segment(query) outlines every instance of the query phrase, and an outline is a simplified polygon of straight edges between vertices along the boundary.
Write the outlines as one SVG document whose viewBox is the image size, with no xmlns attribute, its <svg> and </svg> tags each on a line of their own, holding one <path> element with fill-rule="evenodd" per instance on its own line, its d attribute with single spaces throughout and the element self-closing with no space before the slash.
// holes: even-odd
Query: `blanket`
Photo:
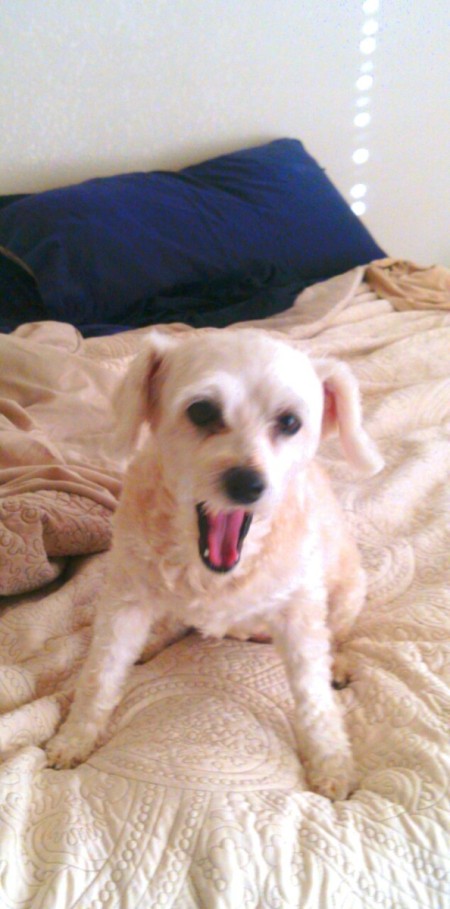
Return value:
<svg viewBox="0 0 450 909">
<path fill-rule="evenodd" d="M 306 790 L 291 728 L 292 704 L 283 669 L 271 644 L 202 640 L 194 633 L 132 671 L 105 745 L 74 771 L 46 769 L 43 745 L 58 725 L 89 643 L 95 606 L 107 563 L 110 520 L 119 492 L 122 467 L 107 450 L 111 424 L 111 394 L 146 331 L 85 341 L 71 327 L 49 322 L 26 326 L 2 340 L 2 398 L 1 501 L 6 517 L 0 543 L 9 593 L 0 618 L 0 863 L 0 906 L 5 909 L 60 907 L 142 909 L 159 906 L 174 909 L 291 909 L 297 907 L 440 909 L 450 898 L 449 831 L 450 827 L 448 722 L 450 668 L 449 627 L 448 436 L 450 425 L 449 314 L 441 310 L 399 310 L 368 287 L 360 268 L 306 290 L 288 311 L 256 325 L 283 334 L 313 354 L 345 358 L 358 376 L 364 399 L 365 424 L 386 457 L 386 470 L 370 480 L 355 480 L 333 439 L 321 452 L 362 552 L 369 579 L 369 596 L 348 643 L 354 681 L 338 695 L 344 707 L 359 774 L 358 788 L 348 801 L 333 804 Z M 27 564 L 32 551 L 36 571 Z"/>
<path fill-rule="evenodd" d="M 64 556 L 85 554 L 106 549 L 110 540 L 110 512 L 116 505 L 121 486 L 121 475 L 118 467 L 101 454 L 111 433 L 111 394 L 116 381 L 114 368 L 81 355 L 79 334 L 72 326 L 49 322 L 22 327 L 11 338 L 0 334 L 0 359 L 2 366 L 0 398 L 0 519 L 2 530 L 0 537 L 0 595 L 19 593 L 39 587 L 57 577 L 65 566 Z"/>
</svg>

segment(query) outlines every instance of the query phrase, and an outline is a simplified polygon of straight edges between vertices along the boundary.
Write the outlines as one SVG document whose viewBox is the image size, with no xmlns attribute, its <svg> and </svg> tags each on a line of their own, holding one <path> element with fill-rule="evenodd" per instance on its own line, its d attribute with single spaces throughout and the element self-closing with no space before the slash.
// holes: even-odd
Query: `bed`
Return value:
<svg viewBox="0 0 450 909">
<path fill-rule="evenodd" d="M 450 898 L 449 705 L 449 446 L 450 406 L 450 272 L 387 258 L 351 215 L 352 249 L 333 249 L 333 229 L 326 255 L 298 266 L 305 249 L 305 225 L 271 224 L 280 240 L 280 258 L 247 248 L 243 236 L 230 255 L 215 232 L 211 232 L 224 261 L 186 258 L 177 241 L 177 262 L 183 266 L 173 286 L 161 275 L 143 305 L 148 278 L 133 267 L 133 298 L 126 306 L 109 292 L 118 275 L 127 288 L 123 262 L 105 284 L 103 262 L 111 262 L 111 247 L 95 267 L 87 288 L 71 287 L 62 305 L 54 275 L 68 283 L 67 250 L 53 232 L 46 248 L 19 222 L 30 199 L 17 199 L 5 208 L 0 237 L 7 264 L 3 274 L 3 332 L 0 336 L 0 711 L 0 906 L 4 909 L 101 909 L 200 909 L 286 909 L 325 906 L 441 909 Z M 191 634 L 148 662 L 134 667 L 105 745 L 74 771 L 48 770 L 43 747 L 61 719 L 88 646 L 96 603 L 109 556 L 112 514 L 119 497 L 124 465 L 115 456 L 111 396 L 152 323 L 167 322 L 165 330 L 179 333 L 238 322 L 282 334 L 314 355 L 332 355 L 348 361 L 360 381 L 367 428 L 386 457 L 385 471 L 367 481 L 354 478 L 332 440 L 323 445 L 322 456 L 360 546 L 369 578 L 369 597 L 348 644 L 353 682 L 335 695 L 343 702 L 358 769 L 359 785 L 349 800 L 332 803 L 306 790 L 290 723 L 292 704 L 282 666 L 271 644 L 233 640 L 213 641 Z M 308 222 L 308 249 L 314 248 L 316 226 Z M 210 237 L 205 206 L 194 206 Z M 240 158 L 236 170 L 249 186 L 249 175 Z M 79 273 L 79 247 L 69 278 Z M 201 179 L 189 172 L 190 190 Z M 71 207 L 73 231 L 81 223 Z M 218 183 L 209 166 L 209 189 Z M 12 306 L 20 292 L 25 309 Z M 99 286 L 110 310 L 97 299 Z M 257 209 L 267 220 L 267 201 Z M 339 211 L 350 218 L 342 199 Z"/>
</svg>

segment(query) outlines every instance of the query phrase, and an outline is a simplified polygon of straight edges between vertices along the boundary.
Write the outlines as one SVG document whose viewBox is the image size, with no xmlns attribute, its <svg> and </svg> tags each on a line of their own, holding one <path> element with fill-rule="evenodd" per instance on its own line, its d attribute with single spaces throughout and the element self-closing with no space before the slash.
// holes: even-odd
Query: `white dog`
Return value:
<svg viewBox="0 0 450 909">
<path fill-rule="evenodd" d="M 295 705 L 295 732 L 310 788 L 330 798 L 346 798 L 354 782 L 351 751 L 332 681 L 333 651 L 345 641 L 365 598 L 365 577 L 355 545 L 345 529 L 342 516 L 324 473 L 313 460 L 322 437 L 337 429 L 346 457 L 357 468 L 372 473 L 382 468 L 381 458 L 362 428 L 356 380 L 344 364 L 331 360 L 310 361 L 306 354 L 258 329 L 193 332 L 175 339 L 158 331 L 150 333 L 145 348 L 133 362 L 118 398 L 122 433 L 134 447 L 143 422 L 152 429 L 129 467 L 116 517 L 109 578 L 99 605 L 90 652 L 82 670 L 68 719 L 46 748 L 51 766 L 70 767 L 85 759 L 104 738 L 109 716 L 119 701 L 126 674 L 136 659 L 153 655 L 194 627 L 206 636 L 250 635 L 253 627 L 267 626 L 284 662 Z"/>
</svg>

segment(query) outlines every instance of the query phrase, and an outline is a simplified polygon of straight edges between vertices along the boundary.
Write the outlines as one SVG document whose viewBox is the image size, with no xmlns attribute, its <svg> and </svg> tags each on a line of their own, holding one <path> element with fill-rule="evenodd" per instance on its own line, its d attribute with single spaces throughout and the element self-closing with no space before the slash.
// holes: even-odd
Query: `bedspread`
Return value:
<svg viewBox="0 0 450 909">
<path fill-rule="evenodd" d="M 290 723 L 292 704 L 282 666 L 271 645 L 227 640 L 216 642 L 189 635 L 150 662 L 134 667 L 112 722 L 108 742 L 75 771 L 47 770 L 42 745 L 56 727 L 89 642 L 91 624 L 107 561 L 108 527 L 120 486 L 120 466 L 99 451 L 111 428 L 110 394 L 144 332 L 83 341 L 70 327 L 51 324 L 27 326 L 1 342 L 28 380 L 26 398 L 9 388 L 6 429 L 16 435 L 24 427 L 38 447 L 32 472 L 23 448 L 21 464 L 0 464 L 7 472 L 1 506 L 38 494 L 36 509 L 54 507 L 54 521 L 79 498 L 85 521 L 74 537 L 92 534 L 94 544 L 74 557 L 53 521 L 39 524 L 50 575 L 26 584 L 17 565 L 18 596 L 7 598 L 0 622 L 0 747 L 5 758 L 0 768 L 0 909 L 76 909 L 195 909 L 309 909 L 442 908 L 450 898 L 449 710 L 450 652 L 449 532 L 450 316 L 443 311 L 397 310 L 364 285 L 362 268 L 306 290 L 290 310 L 259 325 L 284 334 L 315 355 L 338 355 L 349 362 L 359 379 L 364 398 L 365 424 L 387 458 L 385 471 L 370 480 L 355 480 L 333 440 L 321 452 L 360 546 L 369 578 L 369 597 L 347 644 L 353 667 L 352 685 L 337 694 L 344 706 L 359 773 L 359 787 L 349 800 L 333 804 L 306 790 Z M 54 402 L 58 380 L 63 397 Z"/>
</svg>

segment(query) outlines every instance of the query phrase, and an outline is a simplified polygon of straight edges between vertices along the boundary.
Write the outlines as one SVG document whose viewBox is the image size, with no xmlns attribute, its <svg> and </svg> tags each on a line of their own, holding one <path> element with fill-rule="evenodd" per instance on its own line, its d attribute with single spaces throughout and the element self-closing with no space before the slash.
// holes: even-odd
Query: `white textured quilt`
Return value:
<svg viewBox="0 0 450 909">
<path fill-rule="evenodd" d="M 45 588 L 8 599 L 0 623 L 0 746 L 5 756 L 0 768 L 0 909 L 295 909 L 380 909 L 441 909 L 450 904 L 449 702 L 450 552 L 449 538 L 450 314 L 442 311 L 398 311 L 367 289 L 360 269 L 306 291 L 290 311 L 261 325 L 285 333 L 314 352 L 346 358 L 358 375 L 364 397 L 366 425 L 386 457 L 386 470 L 372 480 L 355 481 L 334 443 L 322 453 L 362 549 L 370 581 L 369 599 L 349 642 L 355 681 L 337 696 L 343 700 L 360 776 L 359 788 L 348 801 L 333 804 L 305 790 L 290 723 L 291 701 L 282 667 L 270 644 L 202 641 L 192 634 L 147 664 L 134 667 L 108 743 L 75 771 L 46 770 L 42 743 L 51 735 L 88 643 L 93 612 L 108 553 L 74 556 L 74 552 L 93 552 L 107 545 L 109 516 L 119 489 L 117 467 L 93 457 L 93 426 L 108 429 L 108 395 L 143 332 L 82 343 L 69 327 L 46 325 L 24 329 L 4 342 L 13 361 L 26 355 L 28 380 L 32 388 L 34 359 L 42 392 L 46 358 L 54 366 L 62 350 L 69 379 L 61 390 L 77 403 L 72 436 L 59 432 L 55 415 L 62 401 L 46 392 L 42 406 L 22 400 L 19 405 L 34 419 L 31 430 L 22 414 L 14 423 L 37 440 L 52 439 L 45 456 L 36 455 L 31 474 L 22 446 L 22 471 L 6 462 L 2 503 L 8 512 L 17 508 L 25 525 L 36 478 L 40 497 L 50 492 L 56 517 L 69 522 L 71 548 L 48 546 L 46 503 L 38 522 L 47 582 L 65 567 L 67 572 Z M 0 556 L 14 561 L 16 589 L 28 590 L 19 529 L 14 537 L 0 536 Z M 76 549 L 76 540 L 84 536 L 91 510 L 98 533 L 90 548 Z M 102 408 L 86 413 L 96 395 L 102 395 Z M 0 398 L 15 398 L 11 386 Z M 9 419 L 18 413 L 8 404 Z"/>
</svg>

